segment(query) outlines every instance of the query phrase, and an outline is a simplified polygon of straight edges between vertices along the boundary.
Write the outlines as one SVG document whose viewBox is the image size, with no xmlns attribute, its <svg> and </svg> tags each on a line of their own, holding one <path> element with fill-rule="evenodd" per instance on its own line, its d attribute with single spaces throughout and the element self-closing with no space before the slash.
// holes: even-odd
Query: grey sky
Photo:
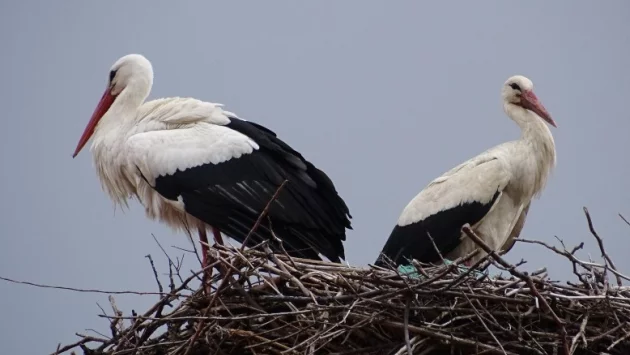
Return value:
<svg viewBox="0 0 630 355">
<path fill-rule="evenodd" d="M 581 206 L 588 206 L 613 258 L 620 267 L 630 271 L 630 229 L 616 215 L 620 212 L 630 216 L 627 161 L 629 122 L 627 105 L 630 95 L 630 4 L 624 1 L 504 2 L 435 2 L 429 6 L 413 1 L 350 1 L 217 3 L 125 2 L 7 1 L 0 4 L 0 66 L 2 73 L 0 96 L 4 126 L 0 133 L 0 207 L 0 276 L 51 284 L 100 289 L 155 291 L 156 287 L 145 255 L 151 252 L 162 271 L 167 267 L 150 234 L 154 233 L 172 255 L 181 255 L 170 246 L 190 247 L 186 240 L 157 222 L 148 221 L 136 202 L 128 212 L 115 211 L 96 178 L 89 150 L 71 160 L 74 148 L 106 84 L 109 66 L 120 56 L 133 52 L 145 54 L 154 65 L 155 81 L 151 97 L 186 96 L 222 103 L 242 117 L 266 125 L 329 174 L 352 210 L 354 227 L 345 245 L 349 263 L 363 265 L 375 259 L 405 204 L 435 176 L 496 144 L 519 137 L 518 127 L 501 112 L 500 87 L 512 74 L 523 74 L 533 80 L 536 92 L 559 125 L 553 132 L 558 150 L 558 166 L 540 200 L 533 203 L 522 237 L 553 242 L 555 234 L 571 245 L 584 241 L 594 258 L 599 256 L 587 229 Z M 0 282 L 3 309 L 0 324 L 0 354 L 42 354 L 52 352 L 58 342 L 68 343 L 87 327 L 107 331 L 107 323 L 98 317 L 96 302 L 107 306 L 107 296 L 41 289 Z M 539 248 L 517 243 L 508 260 L 529 259 L 529 269 L 550 265 L 556 278 L 570 277 L 570 272 L 559 258 Z M 123 311 L 142 310 L 156 301 L 155 296 L 120 296 L 118 302 Z"/>
</svg>

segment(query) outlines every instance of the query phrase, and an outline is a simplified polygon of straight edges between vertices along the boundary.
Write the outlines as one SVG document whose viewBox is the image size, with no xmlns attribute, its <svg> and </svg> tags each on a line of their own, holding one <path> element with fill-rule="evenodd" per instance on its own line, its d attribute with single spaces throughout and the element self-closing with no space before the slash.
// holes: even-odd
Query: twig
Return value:
<svg viewBox="0 0 630 355">
<path fill-rule="evenodd" d="M 589 213 L 587 208 L 583 206 L 583 210 L 587 219 L 589 229 L 591 233 L 596 239 L 603 257 L 610 266 L 613 271 L 617 272 L 617 268 L 612 260 L 605 251 L 603 241 L 594 229 L 590 214 Z M 622 286 L 622 280 L 616 272 L 615 274 L 618 286 Z"/>
<path fill-rule="evenodd" d="M 155 235 L 152 233 L 150 234 L 158 246 L 166 257 L 169 263 L 169 279 L 170 283 L 169 287 L 172 292 L 175 287 L 175 283 L 173 277 L 172 269 L 171 267 L 175 268 L 177 275 L 181 283 L 183 280 L 180 274 L 181 264 L 178 259 L 177 265 L 171 258 L 165 250 Z M 182 263 L 185 256 L 186 255 L 182 255 Z"/>
<path fill-rule="evenodd" d="M 149 259 L 150 264 L 156 281 L 158 286 L 159 291 L 161 297 L 164 293 L 163 288 L 159 279 L 158 274 L 156 269 L 152 258 L 150 254 L 147 254 L 145 257 Z"/>
<path fill-rule="evenodd" d="M 251 235 L 255 233 L 260 224 L 262 220 L 267 214 L 269 209 L 274 201 L 278 198 L 279 194 L 282 190 L 288 181 L 286 178 L 279 186 L 276 190 L 274 194 L 268 202 L 262 211 L 259 215 L 255 223 L 248 233 L 241 246 L 240 251 L 243 251 Z"/>
<path fill-rule="evenodd" d="M 588 311 L 584 316 L 583 320 L 580 326 L 578 333 L 573 337 L 570 350 L 570 354 L 573 354 L 577 348 L 579 338 L 582 337 L 583 339 L 585 349 L 587 346 L 587 341 L 585 337 L 585 329 L 588 321 L 589 315 Z"/>
<path fill-rule="evenodd" d="M 405 342 L 407 347 L 408 355 L 413 355 L 413 353 L 410 341 L 409 332 L 409 310 L 410 312 L 411 299 L 407 298 L 406 303 L 404 315 L 404 332 Z"/>
<path fill-rule="evenodd" d="M 50 285 L 35 283 L 27 281 L 22 281 L 0 276 L 0 280 L 6 281 L 11 283 L 27 285 L 42 288 L 55 289 L 86 293 L 112 294 L 116 294 L 123 295 L 121 294 L 140 295 L 161 295 L 164 293 L 156 292 L 150 292 L 128 291 L 113 291 L 94 289 L 83 289 L 79 288 L 62 286 Z"/>
<path fill-rule="evenodd" d="M 53 355 L 59 355 L 66 352 L 67 351 L 88 343 L 93 341 L 95 340 L 90 337 L 83 337 L 83 338 L 75 342 L 65 346 L 61 347 L 58 346 L 56 351 L 50 354 Z"/>
</svg>

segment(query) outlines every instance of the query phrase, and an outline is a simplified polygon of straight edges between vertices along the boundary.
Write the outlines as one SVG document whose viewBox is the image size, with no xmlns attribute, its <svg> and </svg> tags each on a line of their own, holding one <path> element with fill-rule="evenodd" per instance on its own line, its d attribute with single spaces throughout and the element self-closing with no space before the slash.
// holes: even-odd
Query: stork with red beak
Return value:
<svg viewBox="0 0 630 355">
<path fill-rule="evenodd" d="M 556 124 L 534 93 L 532 81 L 523 76 L 513 76 L 504 83 L 502 93 L 504 111 L 522 130 L 520 139 L 501 144 L 457 166 L 431 182 L 405 207 L 375 264 L 385 266 L 387 258 L 397 265 L 405 264 L 409 258 L 428 263 L 439 261 L 443 258 L 452 260 L 471 254 L 478 246 L 462 232 L 462 227 L 467 224 L 495 251 L 507 252 L 512 248 L 523 227 L 532 199 L 540 194 L 556 161 L 555 143 L 547 123 L 556 128 Z M 486 255 L 485 251 L 480 251 L 465 264 L 469 266 Z"/>
<path fill-rule="evenodd" d="M 212 228 L 216 242 L 222 243 L 221 232 L 242 244 L 261 213 L 284 181 L 289 180 L 269 208 L 267 216 L 247 241 L 246 247 L 268 240 L 273 251 L 285 250 L 293 256 L 320 260 L 322 255 L 334 262 L 344 258 L 345 229 L 351 229 L 349 210 L 327 175 L 265 127 L 239 118 L 234 114 L 222 109 L 222 105 L 189 98 L 166 98 L 145 102 L 153 85 L 153 71 L 151 63 L 142 55 L 132 54 L 120 58 L 111 68 L 107 87 L 76 147 L 74 158 L 92 138 L 91 148 L 98 176 L 104 189 L 116 204 L 127 205 L 128 200 L 135 197 L 144 205 L 148 218 L 160 220 L 177 230 L 198 231 L 202 247 L 204 267 L 208 265 L 208 244 L 206 230 Z M 283 244 L 273 243 L 279 239 Z"/>
</svg>

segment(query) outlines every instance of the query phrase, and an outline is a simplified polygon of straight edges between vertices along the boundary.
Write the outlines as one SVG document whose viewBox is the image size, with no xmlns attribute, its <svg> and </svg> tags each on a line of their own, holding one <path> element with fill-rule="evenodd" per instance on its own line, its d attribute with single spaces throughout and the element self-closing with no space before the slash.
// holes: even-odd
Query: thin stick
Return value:
<svg viewBox="0 0 630 355">
<path fill-rule="evenodd" d="M 149 259 L 150 264 L 156 281 L 157 283 L 160 294 L 161 295 L 165 294 L 164 293 L 163 288 L 159 279 L 157 271 L 155 267 L 155 265 L 152 258 L 150 254 L 147 254 L 145 257 Z"/>
<path fill-rule="evenodd" d="M 409 332 L 409 314 L 410 310 L 411 300 L 409 297 L 406 301 L 406 303 L 404 315 L 404 332 L 405 342 L 407 347 L 408 355 L 413 355 L 413 353 L 410 341 Z"/>
<path fill-rule="evenodd" d="M 615 264 L 605 251 L 603 241 L 594 228 L 591 217 L 586 207 L 583 207 L 583 210 L 587 219 L 589 229 L 591 233 L 596 239 L 601 252 L 602 256 L 610 266 L 611 270 L 617 271 Z M 615 273 L 616 278 L 618 286 L 622 286 L 622 281 L 620 277 Z"/>
<path fill-rule="evenodd" d="M 161 295 L 164 293 L 156 292 L 125 291 L 102 290 L 96 289 L 85 289 L 72 287 L 51 285 L 30 282 L 28 281 L 22 281 L 0 276 L 0 280 L 6 281 L 11 283 L 27 285 L 42 288 L 54 289 L 85 293 L 112 294 L 116 294 L 143 295 Z"/>
<path fill-rule="evenodd" d="M 287 182 L 289 180 L 285 179 L 276 190 L 274 194 L 268 202 L 261 213 L 259 215 L 253 227 L 251 228 L 243 242 L 240 249 L 241 253 L 243 251 L 251 235 L 256 231 L 260 224 L 262 220 L 267 214 L 273 202 L 278 198 L 279 194 L 282 190 Z"/>
</svg>

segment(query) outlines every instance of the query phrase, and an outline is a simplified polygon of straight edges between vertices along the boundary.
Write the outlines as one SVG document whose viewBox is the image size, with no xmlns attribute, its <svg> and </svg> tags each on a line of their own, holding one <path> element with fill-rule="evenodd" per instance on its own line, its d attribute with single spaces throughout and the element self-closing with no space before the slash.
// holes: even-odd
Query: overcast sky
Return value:
<svg viewBox="0 0 630 355">
<path fill-rule="evenodd" d="M 187 96 L 225 104 L 227 109 L 272 129 L 331 177 L 355 218 L 345 246 L 350 264 L 363 265 L 374 261 L 406 203 L 431 180 L 457 164 L 494 145 L 519 137 L 518 127 L 501 112 L 500 88 L 509 75 L 524 74 L 534 82 L 536 93 L 559 125 L 553 130 L 559 163 L 541 198 L 533 203 L 521 237 L 554 243 L 556 235 L 572 246 L 582 241 L 595 259 L 600 256 L 587 228 L 581 206 L 589 207 L 597 228 L 620 268 L 630 271 L 630 229 L 616 214 L 630 215 L 628 176 L 630 73 L 630 4 L 624 1 L 500 2 L 434 2 L 429 6 L 413 1 L 346 1 L 204 2 L 97 2 L 67 1 L 5 1 L 0 4 L 0 99 L 3 127 L 0 131 L 0 233 L 0 276 L 42 283 L 113 290 L 156 291 L 155 283 L 145 255 L 151 253 L 162 272 L 167 267 L 151 233 L 174 255 L 182 255 L 173 246 L 191 248 L 187 239 L 148 219 L 135 201 L 129 211 L 116 210 L 100 188 L 88 149 L 73 160 L 70 156 L 106 84 L 110 65 L 127 53 L 142 53 L 154 63 L 155 83 L 150 97 Z M 0 281 L 2 316 L 0 320 L 0 354 L 47 354 L 87 328 L 108 331 L 96 303 L 107 306 L 107 295 L 34 288 Z M 528 269 L 550 266 L 556 279 L 572 276 L 565 262 L 549 252 L 519 242 L 507 258 L 512 261 L 529 259 Z M 124 312 L 142 311 L 155 302 L 157 296 L 121 296 L 116 298 Z M 188 269 L 198 267 L 190 260 Z"/>
</svg>

